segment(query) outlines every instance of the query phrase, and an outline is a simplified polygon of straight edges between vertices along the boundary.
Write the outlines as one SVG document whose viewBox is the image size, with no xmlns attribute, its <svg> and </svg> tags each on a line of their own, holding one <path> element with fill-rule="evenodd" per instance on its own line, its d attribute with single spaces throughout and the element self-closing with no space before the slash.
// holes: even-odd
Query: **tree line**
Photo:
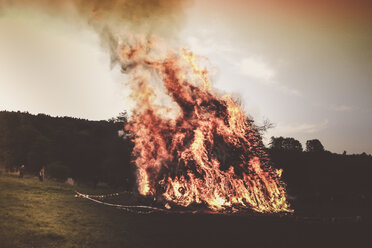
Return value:
<svg viewBox="0 0 372 248">
<path fill-rule="evenodd" d="M 1 111 L 0 116 L 0 166 L 10 171 L 16 170 L 24 163 L 26 173 L 36 175 L 44 166 L 47 176 L 61 180 L 66 180 L 69 176 L 78 182 L 94 185 L 100 182 L 105 182 L 114 187 L 135 188 L 135 167 L 131 161 L 131 153 L 133 145 L 123 128 L 128 119 L 124 112 L 117 117 L 106 121 L 92 121 L 68 117 L 53 117 L 43 114 L 34 115 L 22 112 L 13 112 Z M 308 140 L 304 149 L 299 141 L 290 137 L 272 137 L 267 151 L 274 167 L 283 169 L 283 179 L 287 184 L 288 193 L 295 199 L 295 204 L 309 203 L 326 204 L 331 205 L 335 203 L 347 206 L 351 204 L 371 204 L 372 196 L 372 156 L 365 153 L 349 155 L 345 153 L 338 154 L 327 151 L 318 139 Z"/>
<path fill-rule="evenodd" d="M 26 173 L 37 174 L 44 166 L 48 176 L 61 180 L 71 177 L 79 182 L 91 183 L 95 184 L 99 181 L 106 182 L 113 186 L 121 186 L 128 187 L 134 184 L 135 178 L 130 156 L 132 148 L 132 143 L 126 136 L 123 130 L 124 125 L 127 120 L 125 114 L 121 114 L 118 118 L 114 118 L 108 121 L 91 121 L 68 117 L 53 117 L 43 114 L 34 115 L 23 112 L 13 112 L 1 111 L 0 116 L 0 165 L 10 171 L 17 170 L 23 163 Z"/>
<path fill-rule="evenodd" d="M 289 137 L 288 138 L 280 137 L 271 137 L 271 141 L 269 145 L 271 150 L 280 151 L 287 151 L 302 152 L 303 150 L 302 144 L 297 140 L 293 138 Z M 306 147 L 305 151 L 308 152 L 323 152 L 325 151 L 324 147 L 321 142 L 317 139 L 311 139 L 313 140 L 308 140 L 306 143 Z"/>
<path fill-rule="evenodd" d="M 342 211 L 353 209 L 356 211 L 368 210 L 372 205 L 372 156 L 365 153 L 347 155 L 346 150 L 342 154 L 338 154 L 327 151 L 318 139 L 308 140 L 304 149 L 299 141 L 293 138 L 276 137 L 272 137 L 268 149 L 269 155 L 274 166 L 283 169 L 283 180 L 286 182 L 289 195 L 295 198 L 294 203 L 296 210 L 308 208 L 310 204 L 314 212 L 326 211 L 327 209 L 334 215 L 337 211 L 342 212 L 337 214 L 343 214 Z"/>
</svg>

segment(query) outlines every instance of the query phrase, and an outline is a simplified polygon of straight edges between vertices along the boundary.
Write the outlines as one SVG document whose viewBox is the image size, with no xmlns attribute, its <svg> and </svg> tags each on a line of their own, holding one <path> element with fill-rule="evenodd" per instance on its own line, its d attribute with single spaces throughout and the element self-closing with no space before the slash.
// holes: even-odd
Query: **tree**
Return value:
<svg viewBox="0 0 372 248">
<path fill-rule="evenodd" d="M 117 117 L 110 118 L 108 121 L 110 122 L 119 123 L 117 122 L 121 123 L 125 123 L 123 124 L 127 123 L 128 117 L 128 115 L 126 111 L 122 112 L 120 112 Z"/>
<path fill-rule="evenodd" d="M 65 181 L 70 175 L 70 170 L 67 166 L 63 165 L 60 161 L 56 161 L 51 163 L 46 166 L 47 175 L 50 177 L 63 181 Z"/>
<path fill-rule="evenodd" d="M 275 126 L 274 122 L 273 124 L 269 119 L 264 119 L 264 120 L 261 126 L 258 126 L 257 129 L 261 134 L 261 135 L 266 132 L 270 129 L 274 128 Z"/>
<path fill-rule="evenodd" d="M 297 140 L 293 138 L 287 137 L 289 138 L 285 138 L 281 136 L 282 137 L 271 137 L 270 147 L 272 150 L 285 151 L 291 151 L 302 152 L 303 148 L 302 149 L 302 144 Z"/>
<path fill-rule="evenodd" d="M 42 167 L 46 166 L 46 172 L 49 177 L 65 180 L 69 176 L 80 182 L 90 182 L 98 179 L 116 186 L 127 186 L 129 181 L 133 184 L 135 183 L 133 167 L 131 161 L 132 142 L 123 135 L 119 137 L 118 132 L 124 130 L 124 126 L 127 121 L 125 112 L 119 114 L 115 121 L 95 121 L 66 117 L 53 117 L 42 114 L 36 116 L 27 113 L 0 111 L 0 165 L 7 170 L 14 170 L 24 163 L 27 173 L 37 174 Z"/>
<path fill-rule="evenodd" d="M 309 152 L 322 152 L 324 151 L 324 147 L 318 139 L 314 139 L 312 140 L 308 140 L 306 143 L 306 151 Z"/>
</svg>

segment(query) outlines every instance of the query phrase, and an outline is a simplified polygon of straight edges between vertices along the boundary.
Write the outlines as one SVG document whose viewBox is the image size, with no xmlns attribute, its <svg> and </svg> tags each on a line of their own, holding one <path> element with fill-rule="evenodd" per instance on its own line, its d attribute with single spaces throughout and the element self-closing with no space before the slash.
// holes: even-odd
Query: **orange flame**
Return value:
<svg viewBox="0 0 372 248">
<path fill-rule="evenodd" d="M 131 70 L 132 81 L 136 83 L 132 96 L 137 102 L 137 107 L 133 112 L 131 119 L 126 128 L 133 134 L 134 148 L 133 153 L 138 171 L 138 189 L 140 194 L 153 196 L 170 208 L 169 203 L 186 207 L 195 204 L 201 204 L 215 211 L 235 211 L 250 209 L 260 212 L 292 212 L 287 202 L 284 184 L 280 181 L 281 171 L 272 169 L 260 136 L 255 125 L 243 112 L 240 106 L 229 96 L 221 97 L 211 91 L 208 71 L 198 65 L 197 56 L 184 49 L 180 53 L 167 51 L 165 55 L 159 55 L 154 52 L 154 42 L 141 41 L 134 44 L 120 47 L 120 59 L 124 70 Z M 178 106 L 179 110 L 175 118 L 168 117 L 171 109 L 155 103 L 161 87 Z M 157 88 L 153 85 L 156 80 L 163 85 Z"/>
</svg>

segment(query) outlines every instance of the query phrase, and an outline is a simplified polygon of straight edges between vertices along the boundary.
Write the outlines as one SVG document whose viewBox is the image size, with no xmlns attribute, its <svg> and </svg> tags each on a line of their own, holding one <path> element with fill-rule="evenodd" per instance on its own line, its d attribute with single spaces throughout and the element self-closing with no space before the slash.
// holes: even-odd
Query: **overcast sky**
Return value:
<svg viewBox="0 0 372 248">
<path fill-rule="evenodd" d="M 239 96 L 247 113 L 259 122 L 267 118 L 277 126 L 265 135 L 298 138 L 304 145 L 307 139 L 319 138 L 326 149 L 335 152 L 359 153 L 363 152 L 372 153 L 372 27 L 369 15 L 372 10 L 364 1 L 319 1 L 292 1 L 288 0 L 272 1 L 205 1 L 196 1 L 186 9 L 186 20 L 178 35 L 180 44 L 209 59 L 215 69 L 214 88 Z M 73 22 L 35 8 L 17 6 L 3 8 L 0 12 L 0 110 L 28 111 L 32 113 L 45 113 L 55 116 L 71 116 L 95 120 L 108 119 L 131 107 L 127 97 L 129 92 L 124 83 L 126 79 L 116 67 L 110 69 L 109 56 L 101 47 L 98 35 L 85 24 Z"/>
</svg>

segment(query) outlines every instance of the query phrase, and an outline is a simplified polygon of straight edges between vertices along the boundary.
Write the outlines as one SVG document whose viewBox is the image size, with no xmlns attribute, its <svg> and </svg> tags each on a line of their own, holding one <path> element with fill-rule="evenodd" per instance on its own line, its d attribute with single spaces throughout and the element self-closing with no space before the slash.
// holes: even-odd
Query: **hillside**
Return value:
<svg viewBox="0 0 372 248">
<path fill-rule="evenodd" d="M 7 170 L 13 171 L 18 169 L 23 164 L 25 165 L 26 173 L 36 175 L 42 167 L 46 167 L 47 175 L 62 180 L 71 177 L 76 181 L 92 184 L 102 181 L 107 182 L 113 186 L 131 187 L 134 183 L 134 173 L 130 163 L 131 143 L 129 139 L 118 135 L 119 130 L 123 130 L 126 120 L 125 116 L 111 121 L 92 121 L 67 117 L 52 117 L 44 114 L 34 115 L 27 113 L 1 111 L 0 116 L 0 165 Z"/>
</svg>

